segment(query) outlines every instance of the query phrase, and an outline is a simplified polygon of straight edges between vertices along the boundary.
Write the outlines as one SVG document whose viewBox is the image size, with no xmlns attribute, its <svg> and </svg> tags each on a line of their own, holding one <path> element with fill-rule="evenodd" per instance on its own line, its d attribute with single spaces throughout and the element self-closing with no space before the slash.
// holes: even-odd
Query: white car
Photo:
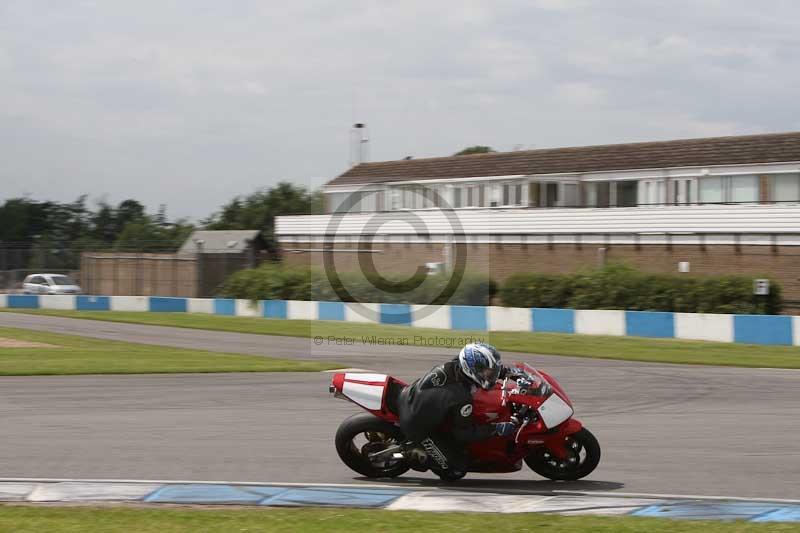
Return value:
<svg viewBox="0 0 800 533">
<path fill-rule="evenodd" d="M 81 287 L 74 281 L 68 277 L 60 274 L 33 274 L 26 277 L 23 282 L 23 292 L 26 294 L 46 294 L 50 295 L 67 294 L 81 294 Z"/>
</svg>

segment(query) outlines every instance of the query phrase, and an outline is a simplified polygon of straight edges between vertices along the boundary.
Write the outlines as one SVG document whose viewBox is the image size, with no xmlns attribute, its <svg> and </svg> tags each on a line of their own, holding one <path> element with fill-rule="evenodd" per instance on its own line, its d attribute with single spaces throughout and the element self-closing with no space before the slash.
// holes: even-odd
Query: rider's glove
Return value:
<svg viewBox="0 0 800 533">
<path fill-rule="evenodd" d="M 516 425 L 510 422 L 503 422 L 495 424 L 495 435 L 502 437 L 506 437 L 512 435 L 516 430 Z"/>
</svg>

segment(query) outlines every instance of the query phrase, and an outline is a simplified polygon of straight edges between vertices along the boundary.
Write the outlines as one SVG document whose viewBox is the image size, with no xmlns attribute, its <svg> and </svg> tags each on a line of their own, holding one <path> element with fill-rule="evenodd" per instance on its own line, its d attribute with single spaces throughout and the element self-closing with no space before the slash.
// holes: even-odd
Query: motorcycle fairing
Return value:
<svg viewBox="0 0 800 533">
<path fill-rule="evenodd" d="M 401 381 L 385 374 L 367 373 L 335 373 L 332 379 L 330 389 L 335 395 L 343 397 L 372 413 L 390 422 L 397 422 L 397 416 L 387 406 L 387 392 L 393 383 L 404 385 Z"/>
</svg>

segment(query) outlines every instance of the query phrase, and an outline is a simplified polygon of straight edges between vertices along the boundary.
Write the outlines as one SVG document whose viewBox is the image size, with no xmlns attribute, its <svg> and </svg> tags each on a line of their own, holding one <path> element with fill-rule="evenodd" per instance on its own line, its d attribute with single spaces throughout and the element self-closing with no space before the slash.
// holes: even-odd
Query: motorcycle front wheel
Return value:
<svg viewBox="0 0 800 533">
<path fill-rule="evenodd" d="M 369 454 L 373 454 L 404 441 L 404 436 L 399 427 L 384 421 L 368 413 L 358 413 L 343 421 L 336 432 L 335 441 L 337 453 L 342 461 L 350 468 L 361 475 L 371 478 L 391 478 L 399 476 L 408 471 L 409 467 L 405 459 L 397 459 L 390 457 L 385 459 L 373 460 L 369 459 Z"/>
<path fill-rule="evenodd" d="M 525 458 L 526 464 L 536 473 L 546 478 L 553 480 L 573 481 L 588 476 L 599 464 L 601 452 L 599 443 L 592 433 L 584 427 L 577 432 L 564 438 L 568 456 L 564 459 L 560 459 L 545 448 L 538 449 Z"/>
</svg>

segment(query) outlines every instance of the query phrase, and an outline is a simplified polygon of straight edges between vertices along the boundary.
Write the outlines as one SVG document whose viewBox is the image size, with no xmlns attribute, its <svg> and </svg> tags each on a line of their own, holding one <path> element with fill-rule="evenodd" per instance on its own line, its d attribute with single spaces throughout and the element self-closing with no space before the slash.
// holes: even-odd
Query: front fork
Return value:
<svg viewBox="0 0 800 533">
<path fill-rule="evenodd" d="M 569 452 L 566 442 L 566 438 L 582 429 L 582 423 L 574 419 L 570 419 L 558 426 L 558 431 L 551 434 L 543 435 L 531 435 L 528 439 L 529 444 L 533 441 L 542 441 L 535 444 L 540 445 L 546 448 L 556 457 L 563 460 L 569 458 Z"/>
</svg>

